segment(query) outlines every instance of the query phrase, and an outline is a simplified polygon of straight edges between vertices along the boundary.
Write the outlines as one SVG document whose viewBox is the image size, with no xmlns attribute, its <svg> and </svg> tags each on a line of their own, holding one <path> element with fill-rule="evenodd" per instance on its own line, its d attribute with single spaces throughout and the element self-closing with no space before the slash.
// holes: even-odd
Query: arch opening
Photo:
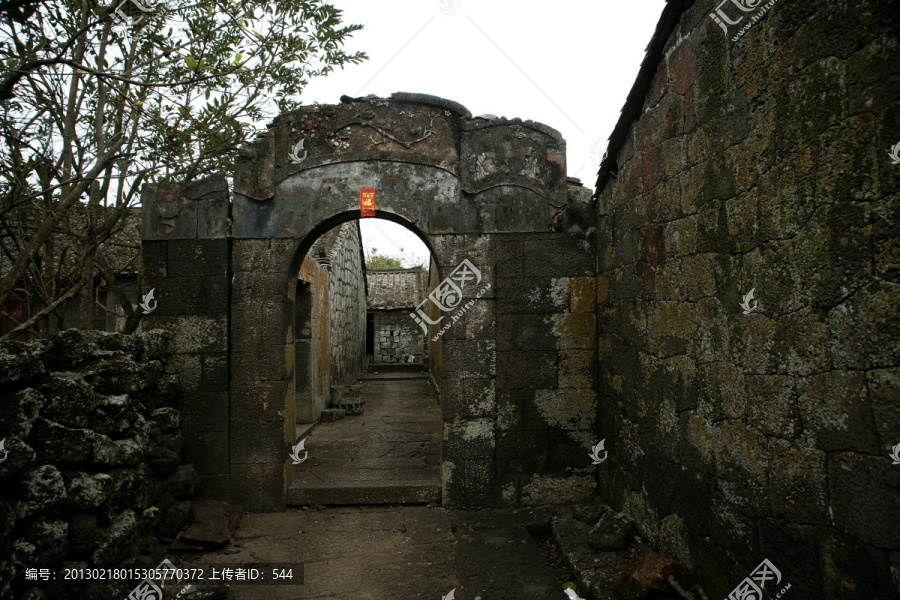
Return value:
<svg viewBox="0 0 900 600">
<path fill-rule="evenodd" d="M 379 236 L 378 243 L 391 242 L 402 255 L 376 254 L 375 236 L 363 234 L 363 221 L 357 214 L 346 212 L 325 220 L 300 241 L 291 264 L 299 265 L 295 282 L 293 321 L 288 327 L 293 333 L 293 416 L 285 415 L 285 430 L 295 428 L 294 448 L 302 447 L 309 457 L 293 467 L 287 493 L 287 504 L 358 504 L 363 497 L 370 504 L 438 502 L 440 498 L 441 414 L 438 385 L 441 362 L 431 363 L 431 354 L 440 355 L 440 340 L 431 343 L 428 328 L 414 313 L 425 303 L 429 280 L 437 281 L 437 265 L 423 236 L 398 217 L 391 220 L 422 242 L 417 246 L 426 253 L 417 266 L 403 265 L 404 247 L 392 239 L 398 232 Z M 386 222 L 367 218 L 365 223 L 383 233 Z"/>
</svg>

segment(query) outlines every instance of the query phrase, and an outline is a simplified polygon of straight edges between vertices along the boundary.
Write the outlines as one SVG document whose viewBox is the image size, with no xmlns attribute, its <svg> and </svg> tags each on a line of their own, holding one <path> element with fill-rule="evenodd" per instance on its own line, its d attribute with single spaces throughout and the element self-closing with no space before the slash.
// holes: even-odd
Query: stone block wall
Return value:
<svg viewBox="0 0 900 600">
<path fill-rule="evenodd" d="M 666 13 L 676 19 L 655 51 L 659 61 L 633 123 L 625 122 L 624 137 L 611 147 L 606 172 L 601 170 L 597 223 L 600 423 L 611 456 L 602 472 L 600 490 L 639 522 L 642 534 L 700 573 L 711 598 L 723 598 L 766 557 L 802 597 L 850 600 L 897 597 L 896 574 L 900 568 L 900 470 L 887 455 L 900 440 L 900 260 L 900 165 L 890 164 L 889 149 L 900 140 L 900 14 L 890 2 L 864 2 L 770 3 L 758 19 L 753 13 L 727 34 L 709 16 L 713 3 L 671 3 Z M 741 309 L 751 289 L 755 297 Z"/>
<path fill-rule="evenodd" d="M 156 537 L 174 537 L 189 517 L 194 480 L 193 467 L 182 463 L 182 447 L 185 437 L 181 413 L 173 406 L 177 391 L 177 377 L 165 363 L 172 341 L 170 333 L 157 330 L 131 336 L 69 329 L 49 339 L 29 343 L 1 342 L 0 349 L 0 438 L 4 442 L 0 461 L 0 600 L 27 598 L 125 598 L 129 589 L 126 584 L 92 589 L 57 576 L 55 581 L 42 582 L 30 590 L 24 574 L 27 568 L 49 569 L 58 574 L 63 565 L 75 568 L 101 568 L 132 564 L 152 567 L 159 563 L 164 550 Z"/>
<path fill-rule="evenodd" d="M 235 284 L 232 296 L 232 314 L 248 311 L 255 319 L 245 325 L 232 320 L 232 367 L 230 424 L 230 498 L 253 510 L 272 511 L 283 509 L 286 484 L 290 479 L 289 447 L 295 440 L 294 377 L 296 360 L 294 338 L 298 266 L 293 263 L 296 243 L 293 239 L 233 239 L 233 264 Z M 236 286 L 238 281 L 247 282 L 241 287 Z"/>
<path fill-rule="evenodd" d="M 339 234 L 329 254 L 328 279 L 328 292 L 331 311 L 331 384 L 335 386 L 355 384 L 365 362 L 366 308 L 366 290 L 359 221 L 352 221 L 341 226 Z"/>
<path fill-rule="evenodd" d="M 429 361 L 429 372 L 432 383 L 439 394 L 442 386 L 442 376 L 443 362 L 440 338 L 436 337 L 438 327 L 430 326 L 425 344 Z M 425 292 L 429 293 L 436 288 L 440 281 L 438 265 L 433 254 L 430 258 L 428 279 Z M 425 304 L 425 311 L 430 321 L 435 321 L 440 315 L 440 309 L 430 302 Z"/>
<path fill-rule="evenodd" d="M 330 303 L 331 291 L 329 272 L 314 260 L 307 258 L 301 263 L 306 282 L 298 282 L 296 297 L 296 309 L 294 325 L 294 393 L 295 418 L 297 423 L 315 423 L 329 403 L 332 377 L 334 349 L 331 337 L 334 332 L 333 320 L 336 316 Z"/>
<path fill-rule="evenodd" d="M 402 363 L 407 361 L 407 357 L 411 355 L 415 357 L 415 361 L 421 363 L 425 354 L 424 334 L 422 330 L 409 315 L 411 309 L 398 309 L 396 310 L 374 310 L 374 345 L 373 364 L 388 363 Z"/>
<path fill-rule="evenodd" d="M 257 335 L 268 316 L 265 306 L 260 304 L 236 304 L 230 317 L 232 286 L 230 228 L 230 207 L 227 182 L 223 174 L 192 183 L 148 185 L 142 189 L 142 259 L 144 266 L 144 294 L 153 289 L 156 307 L 142 319 L 144 330 L 158 328 L 173 332 L 172 354 L 169 363 L 178 375 L 181 386 L 176 406 L 182 415 L 184 430 L 188 432 L 184 449 L 186 460 L 194 465 L 198 473 L 197 497 L 228 498 L 229 483 L 228 449 L 231 443 L 229 429 L 233 411 L 229 407 L 230 364 L 229 355 L 231 318 L 242 338 L 233 340 L 235 348 Z M 260 284 L 257 273 L 234 273 L 233 283 L 237 297 L 246 297 L 249 291 Z M 245 357 L 235 354 L 230 359 L 240 361 Z"/>
<path fill-rule="evenodd" d="M 442 356 L 443 463 L 445 491 L 462 506 L 524 506 L 557 504 L 584 500 L 595 494 L 597 469 L 589 458 L 590 449 L 597 441 L 596 354 L 596 284 L 592 233 L 576 230 L 568 232 L 440 236 L 435 245 L 442 275 L 448 276 L 465 257 L 482 273 L 483 281 L 464 290 L 463 307 L 473 300 L 459 319 L 455 319 L 439 339 Z M 590 192 L 584 187 L 570 185 L 568 193 L 572 212 L 560 216 L 562 223 L 580 211 L 590 211 Z"/>
</svg>

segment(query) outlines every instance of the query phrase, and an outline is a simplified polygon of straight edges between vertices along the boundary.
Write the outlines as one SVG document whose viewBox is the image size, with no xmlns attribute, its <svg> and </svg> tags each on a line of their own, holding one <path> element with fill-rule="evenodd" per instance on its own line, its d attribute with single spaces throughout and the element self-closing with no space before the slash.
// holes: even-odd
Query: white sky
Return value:
<svg viewBox="0 0 900 600">
<path fill-rule="evenodd" d="M 431 94 L 459 102 L 476 115 L 487 114 L 538 121 L 559 130 L 567 142 L 568 175 L 580 178 L 588 188 L 593 187 L 599 160 L 638 72 L 643 55 L 666 1 L 662 0 L 543 0 L 377 0 L 334 0 L 330 3 L 343 11 L 343 22 L 365 25 L 344 48 L 349 51 L 365 51 L 371 59 L 360 65 L 352 65 L 325 78 L 312 79 L 300 98 L 304 104 L 337 104 L 341 95 L 360 96 L 375 94 L 384 98 L 397 91 Z M 400 256 L 399 246 L 405 249 L 404 267 L 428 256 L 427 249 L 418 237 L 396 224 L 383 220 L 361 219 L 365 249 L 376 247 L 380 254 Z"/>
</svg>

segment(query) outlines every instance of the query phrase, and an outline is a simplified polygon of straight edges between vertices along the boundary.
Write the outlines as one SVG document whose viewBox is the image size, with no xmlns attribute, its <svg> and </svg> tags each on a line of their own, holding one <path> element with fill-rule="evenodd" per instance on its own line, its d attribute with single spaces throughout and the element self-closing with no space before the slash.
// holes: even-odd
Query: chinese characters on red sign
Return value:
<svg viewBox="0 0 900 600">
<path fill-rule="evenodd" d="M 375 217 L 375 189 L 361 189 L 360 194 L 360 217 Z"/>
</svg>

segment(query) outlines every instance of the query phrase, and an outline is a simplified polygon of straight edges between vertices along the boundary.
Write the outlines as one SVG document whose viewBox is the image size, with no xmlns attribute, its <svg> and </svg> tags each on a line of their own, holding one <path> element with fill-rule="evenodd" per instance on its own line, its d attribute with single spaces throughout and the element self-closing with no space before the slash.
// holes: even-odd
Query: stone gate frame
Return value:
<svg viewBox="0 0 900 600">
<path fill-rule="evenodd" d="M 376 216 L 399 222 L 425 240 L 442 275 L 467 258 L 492 286 L 441 339 L 442 501 L 447 507 L 535 504 L 588 497 L 596 487 L 596 472 L 582 456 L 596 435 L 596 294 L 593 209 L 588 189 L 566 183 L 565 141 L 556 130 L 527 120 L 475 117 L 458 103 L 426 95 L 397 93 L 388 98 L 341 98 L 341 104 L 307 106 L 277 117 L 262 136 L 238 152 L 231 203 L 224 175 L 191 184 L 146 186 L 143 192 L 143 254 L 146 272 L 145 291 L 156 287 L 159 309 L 145 318 L 145 328 L 162 327 L 175 332 L 177 354 L 173 361 L 181 377 L 186 458 L 197 468 L 199 495 L 239 502 L 252 510 L 273 511 L 285 508 L 293 469 L 288 452 L 294 442 L 294 325 L 296 280 L 302 260 L 314 241 L 328 229 L 360 216 L 360 190 L 375 189 Z M 464 303 L 480 289 L 466 288 Z"/>
</svg>

